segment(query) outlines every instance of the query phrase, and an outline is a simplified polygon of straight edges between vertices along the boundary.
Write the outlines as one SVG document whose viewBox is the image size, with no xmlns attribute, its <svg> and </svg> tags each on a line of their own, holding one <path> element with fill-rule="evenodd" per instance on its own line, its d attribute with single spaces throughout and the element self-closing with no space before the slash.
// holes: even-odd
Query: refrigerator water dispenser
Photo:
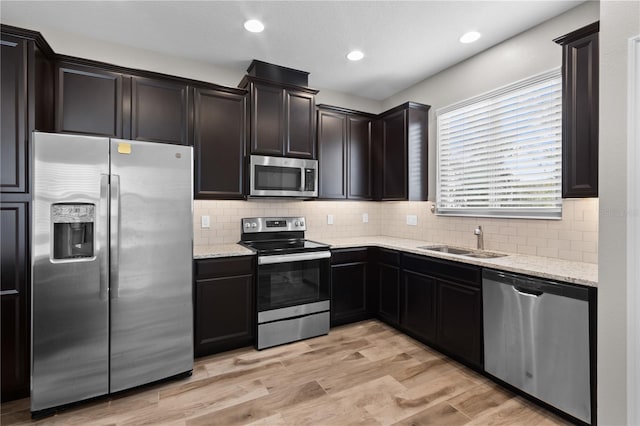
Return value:
<svg viewBox="0 0 640 426">
<path fill-rule="evenodd" d="M 59 204 L 53 204 L 51 210 L 51 215 L 53 226 L 53 258 L 58 260 L 73 259 L 90 258 L 94 257 L 94 238 L 95 204 L 75 204 L 61 203 Z"/>
</svg>

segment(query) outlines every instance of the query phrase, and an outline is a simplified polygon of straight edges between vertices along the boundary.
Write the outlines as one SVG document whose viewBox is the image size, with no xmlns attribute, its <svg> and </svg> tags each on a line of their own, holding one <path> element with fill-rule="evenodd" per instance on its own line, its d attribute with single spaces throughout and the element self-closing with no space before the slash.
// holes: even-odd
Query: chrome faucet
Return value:
<svg viewBox="0 0 640 426">
<path fill-rule="evenodd" d="M 479 224 L 476 229 L 474 231 L 474 235 L 478 236 L 477 237 L 477 249 L 480 250 L 484 250 L 484 248 L 483 233 L 482 228 Z"/>
</svg>

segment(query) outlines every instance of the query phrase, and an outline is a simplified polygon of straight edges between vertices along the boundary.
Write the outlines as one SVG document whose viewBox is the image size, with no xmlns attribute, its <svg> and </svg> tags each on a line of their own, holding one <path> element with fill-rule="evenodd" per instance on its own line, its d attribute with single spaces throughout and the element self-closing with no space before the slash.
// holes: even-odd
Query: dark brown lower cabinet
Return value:
<svg viewBox="0 0 640 426">
<path fill-rule="evenodd" d="M 402 287 L 401 326 L 407 333 L 422 340 L 433 343 L 436 339 L 437 322 L 436 311 L 436 296 L 437 284 L 435 279 L 426 275 L 411 271 L 403 271 Z"/>
<path fill-rule="evenodd" d="M 400 267 L 384 263 L 378 263 L 379 292 L 379 302 L 378 315 L 384 320 L 392 325 L 397 326 L 400 322 Z"/>
<path fill-rule="evenodd" d="M 438 315 L 437 342 L 442 348 L 475 366 L 481 367 L 482 353 L 481 355 L 482 341 L 482 302 L 481 289 L 448 281 L 438 280 Z"/>
<path fill-rule="evenodd" d="M 194 328 L 195 332 L 194 351 L 196 357 L 241 347 L 253 345 L 256 325 L 255 314 L 255 276 L 255 256 L 195 260 L 195 286 L 194 291 L 195 321 Z"/>
<path fill-rule="evenodd" d="M 28 243 L 29 203 L 3 202 L 0 209 L 1 255 L 0 279 L 1 283 L 0 300 L 0 309 L 1 319 L 0 330 L 2 355 L 1 370 L 1 397 L 3 402 L 24 397 L 29 395 L 30 361 L 29 328 L 29 258 Z"/>
<path fill-rule="evenodd" d="M 364 320 L 370 316 L 370 294 L 368 283 L 368 260 L 366 248 L 332 250 L 331 283 L 331 326 L 339 325 Z"/>
<path fill-rule="evenodd" d="M 409 254 L 402 254 L 402 277 L 403 281 L 402 294 L 401 329 L 416 338 L 439 349 L 454 358 L 476 368 L 482 368 L 482 314 L 481 269 L 471 265 Z"/>
<path fill-rule="evenodd" d="M 376 248 L 373 253 L 372 260 L 376 263 L 377 273 L 378 306 L 377 313 L 378 317 L 384 321 L 396 327 L 400 324 L 400 278 L 401 274 L 400 261 L 400 252 L 382 248 Z"/>
</svg>

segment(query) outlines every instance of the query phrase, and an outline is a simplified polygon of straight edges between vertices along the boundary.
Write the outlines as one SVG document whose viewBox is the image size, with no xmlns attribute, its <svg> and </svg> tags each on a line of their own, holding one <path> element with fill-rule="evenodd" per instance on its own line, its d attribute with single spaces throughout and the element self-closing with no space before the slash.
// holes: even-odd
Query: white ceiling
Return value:
<svg viewBox="0 0 640 426">
<path fill-rule="evenodd" d="M 46 27 L 82 36 L 206 62 L 243 74 L 252 58 L 310 72 L 309 85 L 378 100 L 384 99 L 446 68 L 580 4 L 584 0 L 510 1 L 45 1 L 4 1 L 0 2 L 1 22 L 35 30 Z M 248 33 L 243 28 L 243 22 L 250 18 L 261 19 L 265 25 L 265 32 L 258 34 Z M 464 45 L 457 41 L 460 36 L 471 29 L 481 32 L 484 36 L 476 43 Z M 349 62 L 344 56 L 352 49 L 360 49 L 367 55 L 359 62 Z"/>
</svg>

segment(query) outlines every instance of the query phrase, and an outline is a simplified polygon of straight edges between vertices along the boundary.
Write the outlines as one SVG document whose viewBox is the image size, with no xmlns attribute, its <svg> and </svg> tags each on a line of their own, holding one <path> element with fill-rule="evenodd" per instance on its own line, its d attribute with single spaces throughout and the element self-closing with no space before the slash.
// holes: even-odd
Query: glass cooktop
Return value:
<svg viewBox="0 0 640 426">
<path fill-rule="evenodd" d="M 267 253 L 291 253 L 307 251 L 312 251 L 327 250 L 330 245 L 319 243 L 314 241 L 303 239 L 294 239 L 280 240 L 277 239 L 273 240 L 251 241 L 242 241 L 239 243 L 262 254 Z"/>
</svg>

